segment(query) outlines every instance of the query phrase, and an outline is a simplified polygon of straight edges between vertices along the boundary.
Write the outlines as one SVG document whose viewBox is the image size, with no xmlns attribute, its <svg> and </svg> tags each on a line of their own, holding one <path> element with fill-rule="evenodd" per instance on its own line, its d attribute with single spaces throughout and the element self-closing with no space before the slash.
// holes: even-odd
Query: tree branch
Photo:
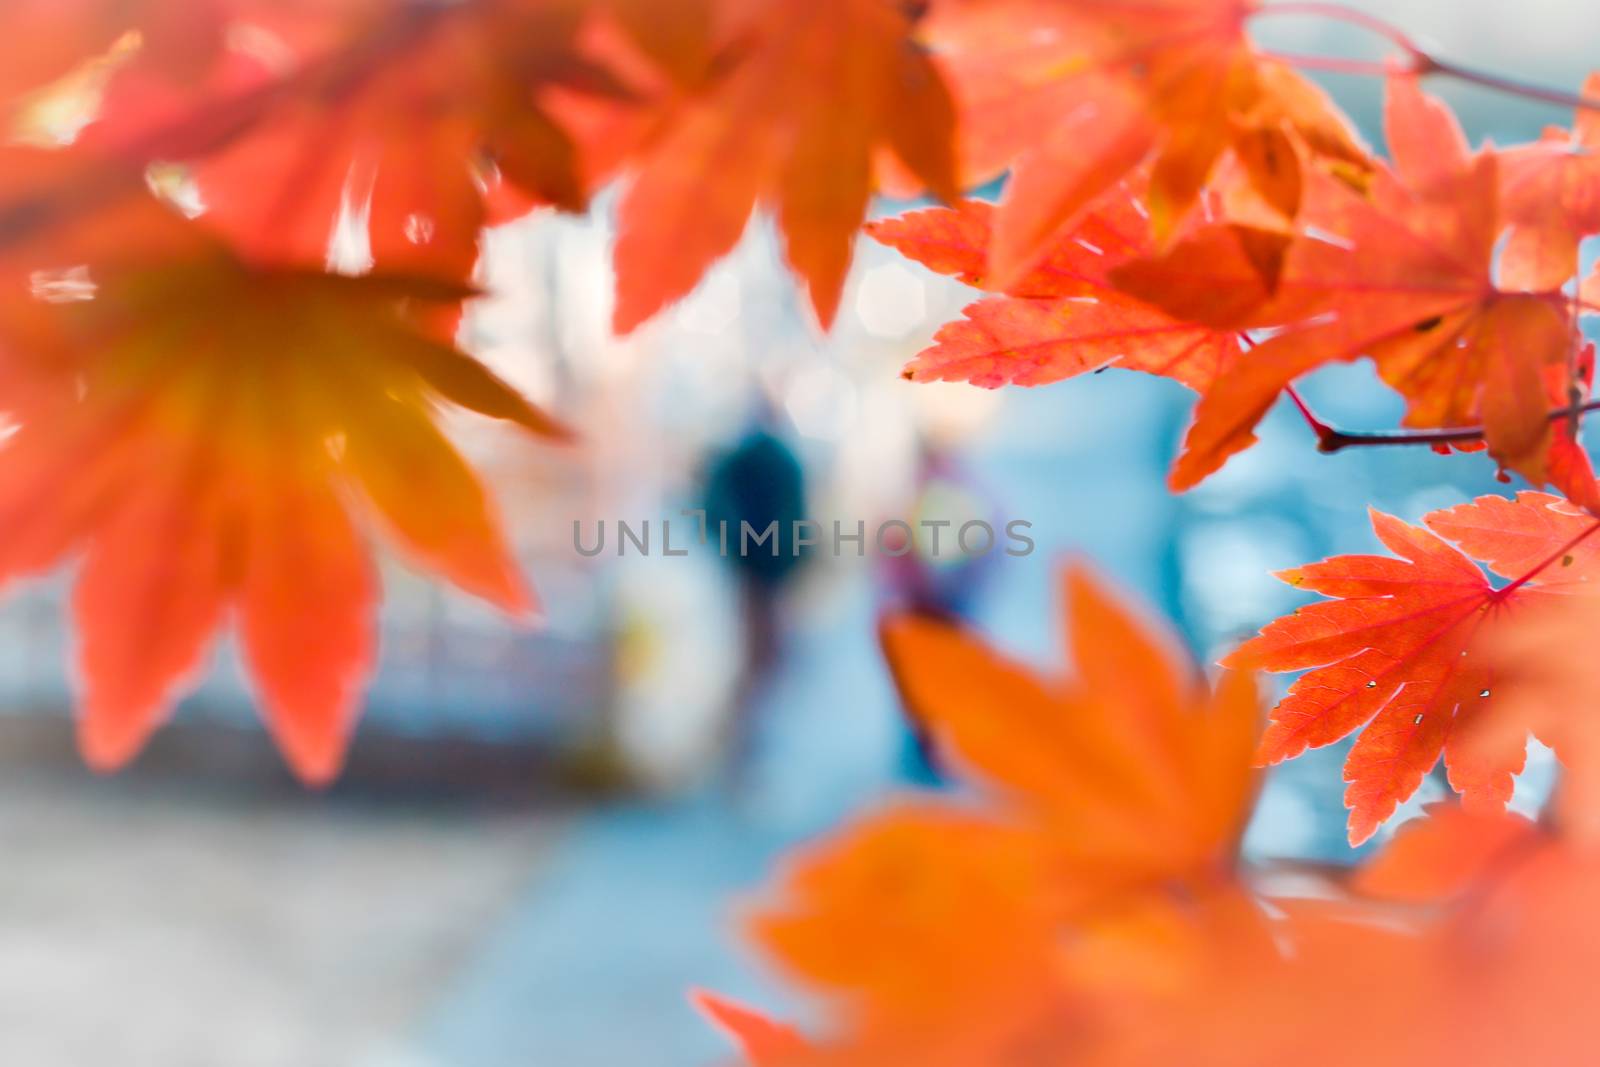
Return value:
<svg viewBox="0 0 1600 1067">
<path fill-rule="evenodd" d="M 1317 416 L 1294 387 L 1289 385 L 1285 391 L 1317 439 L 1317 451 L 1330 454 L 1354 447 L 1423 445 L 1436 446 L 1483 440 L 1486 431 L 1481 426 L 1431 430 L 1349 431 L 1333 427 Z M 1547 411 L 1546 416 L 1550 421 L 1600 409 L 1600 399 L 1593 399 L 1579 405 L 1564 405 Z"/>
<path fill-rule="evenodd" d="M 1600 99 L 1543 87 L 1474 68 L 1432 55 L 1399 27 L 1381 18 L 1332 0 L 1286 0 L 1280 3 L 1265 3 L 1251 11 L 1251 17 L 1300 14 L 1335 20 L 1362 28 L 1387 40 L 1406 55 L 1404 64 L 1284 53 L 1267 53 L 1295 66 L 1350 74 L 1387 76 L 1396 73 L 1412 73 L 1420 76 L 1439 75 L 1474 84 L 1505 94 L 1568 108 L 1600 111 Z"/>
</svg>

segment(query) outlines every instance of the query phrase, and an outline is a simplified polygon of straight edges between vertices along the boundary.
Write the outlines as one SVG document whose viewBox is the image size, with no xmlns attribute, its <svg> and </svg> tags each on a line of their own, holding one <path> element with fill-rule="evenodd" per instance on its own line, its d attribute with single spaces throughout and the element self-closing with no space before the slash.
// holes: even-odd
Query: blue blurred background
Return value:
<svg viewBox="0 0 1600 1067">
<path fill-rule="evenodd" d="M 583 444 L 558 453 L 469 421 L 459 435 L 487 468 L 547 614 L 543 630 L 520 632 L 474 604 L 387 565 L 383 661 L 345 780 L 323 795 L 291 786 L 256 726 L 226 648 L 202 688 L 134 768 L 113 779 L 92 778 L 71 757 L 60 578 L 12 594 L 0 614 L 0 846 L 12 858 L 0 880 L 0 1030 L 10 1063 L 229 1067 L 683 1067 L 717 1061 L 725 1047 L 685 1006 L 686 987 L 708 985 L 791 1015 L 804 1006 L 737 943 L 736 910 L 785 848 L 912 784 L 904 732 L 874 638 L 876 615 L 907 590 L 907 575 L 869 557 L 814 555 L 774 607 L 780 652 L 761 686 L 745 685 L 741 639 L 751 620 L 730 570 L 710 553 L 582 556 L 573 549 L 573 523 L 661 521 L 703 504 L 707 471 L 759 411 L 802 462 L 811 514 L 826 523 L 950 515 L 1027 520 L 1037 550 L 938 579 L 959 586 L 971 619 L 1003 648 L 1051 670 L 1060 667 L 1054 573 L 1064 559 L 1085 559 L 1169 618 L 1206 660 L 1300 600 L 1269 572 L 1333 553 L 1372 550 L 1368 504 L 1410 519 L 1499 487 L 1486 460 L 1411 449 L 1361 449 L 1323 457 L 1292 409 L 1275 410 L 1254 449 L 1190 495 L 1170 497 L 1163 482 L 1191 397 L 1174 383 L 1115 371 L 1033 391 L 909 385 L 895 373 L 972 294 L 863 241 L 836 331 L 822 340 L 807 323 L 764 223 L 678 308 L 623 342 L 608 334 L 608 203 L 583 218 L 534 217 L 492 235 L 486 299 L 466 327 L 468 345 L 584 431 Z M 1586 72 L 1585 42 L 1600 39 L 1600 8 L 1563 1 L 1392 0 L 1366 3 L 1455 60 L 1572 89 Z M 1246 845 L 1253 853 L 1345 861 L 1338 746 L 1274 771 Z M 1323 416 L 1351 430 L 1395 426 L 1401 406 L 1360 365 L 1319 372 L 1304 391 Z M 1564 113 L 1444 84 L 1474 139 L 1528 140 Z M 1270 44 L 1295 51 L 1372 56 L 1376 45 L 1355 32 L 1287 15 L 1260 25 Z M 1326 81 L 1376 144 L 1379 87 L 1368 79 Z M 718 765 L 738 703 L 750 728 L 737 782 Z M 1549 780 L 1549 753 L 1537 751 L 1517 798 L 1533 806 Z M 1406 812 L 1441 794 L 1431 781 Z"/>
</svg>

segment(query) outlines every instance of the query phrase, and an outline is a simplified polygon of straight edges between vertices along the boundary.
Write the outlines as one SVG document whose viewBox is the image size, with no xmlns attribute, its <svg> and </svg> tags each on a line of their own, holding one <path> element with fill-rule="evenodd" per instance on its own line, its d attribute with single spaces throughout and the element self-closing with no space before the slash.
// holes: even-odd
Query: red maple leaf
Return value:
<svg viewBox="0 0 1600 1067">
<path fill-rule="evenodd" d="M 942 5 L 928 29 L 960 104 L 965 179 L 984 180 L 1010 166 L 991 251 L 991 269 L 1001 287 L 1023 274 L 1057 232 L 1141 163 L 1151 162 L 1150 205 L 1157 236 L 1167 237 L 1191 207 L 1219 159 L 1232 149 L 1268 201 L 1292 215 L 1297 205 L 1301 164 L 1296 142 L 1314 152 L 1364 166 L 1365 153 L 1339 113 L 1322 92 L 1284 65 L 1256 53 L 1244 30 L 1253 5 L 1235 0 L 1169 0 L 1132 4 L 1085 0 L 1009 0 L 999 3 Z"/>
<path fill-rule="evenodd" d="M 1300 218 L 1305 226 L 1286 254 L 1275 291 L 1264 301 L 1237 300 L 1240 285 L 1258 274 L 1237 249 L 1237 227 L 1210 227 L 1153 260 L 1129 264 L 1113 273 L 1113 282 L 1179 316 L 1221 327 L 1272 327 L 1273 334 L 1232 365 L 1203 396 L 1171 479 L 1174 488 L 1189 488 L 1254 441 L 1253 428 L 1284 389 L 1298 377 L 1327 363 L 1370 356 L 1383 380 L 1407 398 L 1406 425 L 1418 428 L 1482 426 L 1489 451 L 1504 467 L 1517 470 L 1538 486 L 1548 480 L 1549 410 L 1569 401 L 1569 370 L 1576 362 L 1568 298 L 1556 291 L 1532 293 L 1499 289 L 1490 276 L 1496 238 L 1500 232 L 1498 170 L 1493 154 L 1472 155 L 1449 110 L 1422 94 L 1411 77 L 1390 82 L 1385 124 L 1397 172 L 1378 171 L 1360 190 L 1322 170 L 1310 174 Z"/>
<path fill-rule="evenodd" d="M 1303 607 L 1269 625 L 1222 661 L 1230 668 L 1304 672 L 1275 709 L 1257 754 L 1262 763 L 1276 763 L 1360 731 L 1344 769 L 1351 844 L 1366 841 L 1444 755 L 1451 783 L 1473 807 L 1503 807 L 1524 761 L 1525 730 L 1492 747 L 1464 742 L 1477 720 L 1494 715 L 1495 672 L 1482 644 L 1486 625 L 1530 602 L 1558 595 L 1589 594 L 1600 575 L 1600 539 L 1591 538 L 1600 521 L 1557 497 L 1525 491 L 1514 500 L 1491 496 L 1428 515 L 1420 528 L 1374 510 L 1371 517 L 1378 537 L 1398 557 L 1351 554 L 1278 573 L 1285 582 L 1335 598 Z M 1511 582 L 1494 588 L 1474 559 Z"/>
<path fill-rule="evenodd" d="M 1043 258 L 999 295 L 966 306 L 963 318 L 940 327 L 934 342 L 907 366 L 903 376 L 917 381 L 960 380 L 991 388 L 1007 384 L 1040 385 L 1112 365 L 1173 378 L 1203 393 L 1239 351 L 1238 334 L 1178 320 L 1145 302 L 1114 289 L 1107 277 L 1113 268 L 1155 250 L 1147 212 L 1133 189 L 1120 184 L 1101 198 L 1076 224 L 1058 234 Z M 966 201 L 953 209 L 930 209 L 867 224 L 869 234 L 931 268 L 987 289 L 987 253 L 991 241 L 994 210 L 984 202 Z"/>
<path fill-rule="evenodd" d="M 1237 953 L 1259 919 L 1233 882 L 1238 845 L 1255 791 L 1248 756 L 1259 720 L 1253 677 L 1230 673 L 1208 687 L 1167 634 L 1150 626 L 1081 571 L 1065 574 L 1075 677 L 1041 677 L 948 625 L 915 618 L 894 618 L 884 626 L 885 651 L 909 709 L 986 801 L 981 807 L 926 799 L 901 802 L 810 850 L 791 866 L 773 905 L 755 918 L 756 937 L 789 971 L 844 1002 L 878 1055 L 838 1062 L 982 1063 L 1026 1034 L 1068 1048 L 1083 1020 L 1061 1009 L 1063 989 L 1082 982 L 1086 990 L 1107 983 L 1142 988 L 1164 969 L 1193 963 L 1187 922 L 1219 924 Z M 1119 961 L 1111 972 L 1100 969 L 1104 954 Z"/>
</svg>

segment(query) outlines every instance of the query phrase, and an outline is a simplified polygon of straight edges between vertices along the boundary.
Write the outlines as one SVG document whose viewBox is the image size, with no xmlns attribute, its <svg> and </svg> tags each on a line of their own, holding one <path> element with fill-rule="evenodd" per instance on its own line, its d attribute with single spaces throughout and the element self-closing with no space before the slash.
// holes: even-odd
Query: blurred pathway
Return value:
<svg viewBox="0 0 1600 1067">
<path fill-rule="evenodd" d="M 741 895 L 762 885 L 775 857 L 793 843 L 830 826 L 888 786 L 895 740 L 891 691 L 871 643 L 871 606 L 863 594 L 825 628 L 804 636 L 771 692 L 751 798 L 736 809 L 712 790 L 669 805 L 635 804 L 602 809 L 583 819 L 427 1019 L 420 1044 L 433 1061 L 453 1067 L 684 1067 L 715 1062 L 728 1050 L 685 1003 L 685 988 L 700 984 L 777 1007 L 786 1001 L 733 939 L 731 918 Z"/>
<path fill-rule="evenodd" d="M 0 883 L 0 1063 L 22 1067 L 389 1067 L 422 1063 L 401 1045 L 409 1025 L 512 901 L 559 834 L 558 820 L 544 812 L 389 796 L 379 799 L 255 788 L 231 780 L 164 778 L 135 770 L 117 778 L 96 778 L 85 771 L 30 768 L 11 761 L 0 781 L 0 848 L 8 859 Z"/>
<path fill-rule="evenodd" d="M 419 1042 L 426 1063 L 450 1067 L 698 1067 L 726 1056 L 727 1048 L 686 1005 L 684 990 L 704 985 L 783 1011 L 796 1002 L 736 944 L 731 921 L 740 898 L 765 883 L 775 859 L 793 843 L 836 825 L 893 786 L 899 742 L 894 697 L 875 644 L 872 590 L 856 580 L 843 604 L 801 636 L 767 700 L 754 799 L 735 812 L 714 794 L 660 806 L 632 805 L 599 810 L 580 822 L 425 1020 Z M 1137 381 L 1107 377 L 1080 393 L 1024 394 L 1008 405 L 1009 419 L 972 459 L 978 475 L 996 491 L 1007 514 L 1033 521 L 1037 552 L 996 566 L 984 626 L 1005 646 L 1043 663 L 1058 665 L 1054 569 L 1064 556 L 1081 555 L 1170 611 L 1171 502 L 1151 473 L 1166 456 L 1166 418 L 1124 400 Z M 1074 468 L 1075 454 L 1096 456 L 1093 469 Z"/>
</svg>

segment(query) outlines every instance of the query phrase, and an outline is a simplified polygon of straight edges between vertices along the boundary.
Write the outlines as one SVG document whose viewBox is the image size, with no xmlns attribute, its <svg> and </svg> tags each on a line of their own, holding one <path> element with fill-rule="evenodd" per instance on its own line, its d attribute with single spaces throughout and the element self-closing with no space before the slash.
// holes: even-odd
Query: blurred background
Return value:
<svg viewBox="0 0 1600 1067">
<path fill-rule="evenodd" d="M 584 218 L 539 216 L 494 232 L 487 247 L 487 298 L 464 327 L 467 345 L 582 430 L 582 444 L 556 451 L 467 419 L 453 429 L 488 472 L 547 617 L 542 629 L 518 630 L 487 609 L 387 564 L 382 662 L 344 779 L 323 794 L 294 787 L 254 720 L 229 649 L 221 649 L 205 683 L 131 770 L 102 780 L 81 769 L 70 747 L 70 636 L 62 626 L 65 575 L 11 593 L 0 617 L 0 1032 L 8 1063 L 220 1067 L 686 1067 L 718 1061 L 725 1047 L 685 1006 L 685 988 L 704 984 L 793 1016 L 804 1009 L 737 941 L 737 908 L 785 848 L 926 777 L 879 659 L 873 627 L 882 609 L 909 604 L 966 618 L 1004 648 L 1051 670 L 1060 667 L 1054 572 L 1064 559 L 1086 559 L 1169 618 L 1206 659 L 1301 600 L 1269 572 L 1333 553 L 1372 550 L 1367 504 L 1409 518 L 1499 487 L 1484 459 L 1368 448 L 1323 457 L 1291 409 L 1274 411 L 1257 446 L 1197 491 L 1174 499 L 1163 486 L 1191 398 L 1175 383 L 1114 371 L 1032 391 L 909 385 L 896 372 L 972 294 L 864 240 L 835 332 L 820 339 L 799 304 L 764 223 L 678 308 L 621 342 L 609 335 L 609 203 Z M 1023 520 L 1037 548 L 1025 557 L 994 552 L 975 564 L 823 549 L 791 569 L 744 569 L 693 543 L 696 507 L 718 516 L 788 509 L 871 536 L 884 519 Z M 1583 79 L 1600 31 L 1600 8 L 1558 0 L 1391 0 L 1367 3 L 1451 59 L 1571 90 Z M 1346 862 L 1337 745 L 1274 771 L 1246 845 L 1252 852 Z M 1348 429 L 1393 427 L 1401 407 L 1361 366 L 1320 372 L 1304 390 L 1323 416 Z M 1475 138 L 1530 140 L 1562 111 L 1439 84 Z M 1376 56 L 1379 43 L 1308 17 L 1261 20 L 1265 41 L 1291 51 Z M 1378 84 L 1336 76 L 1325 81 L 1377 144 Z M 1549 753 L 1538 751 L 1518 788 L 1518 806 L 1536 805 L 1549 779 Z M 617 520 L 652 527 L 651 553 L 617 553 Z M 662 520 L 689 553 L 663 555 Z M 1431 781 L 1407 809 L 1442 795 Z"/>
</svg>

